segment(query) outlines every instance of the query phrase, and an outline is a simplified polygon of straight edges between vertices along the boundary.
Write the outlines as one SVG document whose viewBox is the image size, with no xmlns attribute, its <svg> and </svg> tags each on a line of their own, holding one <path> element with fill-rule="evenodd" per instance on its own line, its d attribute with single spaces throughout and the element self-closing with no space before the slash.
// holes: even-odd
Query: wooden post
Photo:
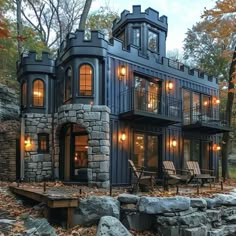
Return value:
<svg viewBox="0 0 236 236">
<path fill-rule="evenodd" d="M 67 210 L 67 224 L 66 225 L 67 229 L 71 228 L 72 226 L 73 211 L 73 208 L 72 207 L 68 207 Z"/>
<path fill-rule="evenodd" d="M 221 187 L 222 192 L 224 188 L 223 187 L 223 181 L 220 182 L 221 186 Z"/>
<path fill-rule="evenodd" d="M 198 183 L 197 185 L 197 192 L 198 196 L 200 192 L 200 188 Z"/>
<path fill-rule="evenodd" d="M 45 194 L 46 190 L 46 182 L 44 182 L 43 185 L 43 191 Z"/>
<path fill-rule="evenodd" d="M 180 186 L 176 185 L 176 194 L 179 194 L 179 187 Z"/>
</svg>

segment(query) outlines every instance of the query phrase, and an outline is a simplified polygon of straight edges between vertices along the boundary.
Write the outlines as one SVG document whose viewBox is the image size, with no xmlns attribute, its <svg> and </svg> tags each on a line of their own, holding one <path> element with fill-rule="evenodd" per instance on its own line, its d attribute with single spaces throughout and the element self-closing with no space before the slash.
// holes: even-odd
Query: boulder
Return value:
<svg viewBox="0 0 236 236">
<path fill-rule="evenodd" d="M 184 211 L 188 210 L 190 207 L 190 198 L 188 197 L 177 196 L 175 197 L 166 197 L 162 198 L 152 197 L 147 197 L 143 196 L 145 197 L 141 197 L 138 203 L 138 207 L 139 211 L 144 213 L 151 214 L 161 214 L 169 212 L 173 212 Z"/>
<path fill-rule="evenodd" d="M 195 212 L 195 213 L 183 216 L 179 218 L 179 224 L 184 225 L 185 225 L 191 228 L 196 227 L 198 227 L 202 225 L 206 225 L 207 224 L 207 220 L 206 213 L 204 212 Z"/>
<path fill-rule="evenodd" d="M 91 196 L 89 197 L 84 199 L 80 199 L 79 206 L 74 210 L 73 223 L 75 226 L 76 224 L 88 226 L 95 224 L 97 224 L 99 220 L 102 216 L 111 216 L 115 217 L 119 219 L 120 215 L 120 204 L 118 200 L 108 196 Z"/>
<path fill-rule="evenodd" d="M 206 208 L 207 208 L 207 201 L 203 198 L 191 198 L 191 203 L 190 201 L 191 207 L 196 208 L 201 208 L 199 209 Z"/>
<path fill-rule="evenodd" d="M 120 203 L 131 204 L 136 204 L 140 198 L 140 197 L 136 195 L 123 193 L 124 194 L 120 194 L 118 197 L 118 201 L 119 199 Z"/>
<path fill-rule="evenodd" d="M 207 236 L 207 233 L 208 231 L 206 226 L 201 226 L 201 227 L 186 229 L 183 230 L 182 236 Z"/>
<path fill-rule="evenodd" d="M 122 224 L 117 218 L 110 216 L 102 216 L 100 220 L 97 229 L 96 236 L 132 236 L 131 234 Z"/>
</svg>

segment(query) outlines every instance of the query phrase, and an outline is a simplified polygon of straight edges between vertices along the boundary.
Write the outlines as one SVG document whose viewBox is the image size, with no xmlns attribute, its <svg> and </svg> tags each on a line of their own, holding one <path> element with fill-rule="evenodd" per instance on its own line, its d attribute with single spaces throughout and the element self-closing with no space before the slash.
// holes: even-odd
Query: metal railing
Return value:
<svg viewBox="0 0 236 236">
<path fill-rule="evenodd" d="M 156 94 L 146 91 L 142 91 L 135 88 L 131 88 L 122 92 L 120 95 L 119 101 L 120 109 L 120 113 L 124 113 L 132 111 L 140 111 L 138 112 L 157 114 L 160 118 L 160 116 L 179 119 L 181 118 L 181 100 L 168 96 L 159 96 Z"/>
<path fill-rule="evenodd" d="M 203 124 L 215 125 L 220 126 L 229 126 L 229 125 L 226 118 L 226 113 L 224 112 L 219 112 L 219 108 L 209 107 L 205 108 L 205 107 L 201 109 L 199 108 L 194 108 L 186 110 L 183 111 L 183 125 L 189 125 L 198 123 Z"/>
</svg>

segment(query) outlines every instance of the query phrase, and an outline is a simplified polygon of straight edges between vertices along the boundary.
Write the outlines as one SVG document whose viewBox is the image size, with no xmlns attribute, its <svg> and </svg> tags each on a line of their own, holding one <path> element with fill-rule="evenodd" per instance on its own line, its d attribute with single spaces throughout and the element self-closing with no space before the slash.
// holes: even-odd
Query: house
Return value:
<svg viewBox="0 0 236 236">
<path fill-rule="evenodd" d="M 18 171 L 24 179 L 31 181 L 39 181 L 49 178 L 72 182 L 81 182 L 102 187 L 108 187 L 111 183 L 116 186 L 130 183 L 130 171 L 128 165 L 128 159 L 132 159 L 136 165 L 148 167 L 147 169 L 156 171 L 161 179 L 163 160 L 172 160 L 178 168 L 184 168 L 187 160 L 197 160 L 204 169 L 213 168 L 217 175 L 219 155 L 219 140 L 221 133 L 229 131 L 229 127 L 219 112 L 219 94 L 217 80 L 198 70 L 189 68 L 181 63 L 166 58 L 166 39 L 168 30 L 167 17 L 150 8 L 142 12 L 140 6 L 133 6 L 133 12 L 125 10 L 113 25 L 113 38 L 108 42 L 101 32 L 93 31 L 89 33 L 79 30 L 68 35 L 58 50 L 56 59 L 51 59 L 48 53 L 43 52 L 41 59 L 33 52 L 23 55 L 17 65 L 17 76 L 21 86 L 21 141 L 21 159 Z"/>
</svg>

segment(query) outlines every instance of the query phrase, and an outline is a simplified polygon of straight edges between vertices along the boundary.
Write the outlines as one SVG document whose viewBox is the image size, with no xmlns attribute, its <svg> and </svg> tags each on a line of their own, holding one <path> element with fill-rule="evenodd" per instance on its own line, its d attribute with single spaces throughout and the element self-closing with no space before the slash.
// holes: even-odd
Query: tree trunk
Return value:
<svg viewBox="0 0 236 236">
<path fill-rule="evenodd" d="M 233 56 L 232 61 L 229 72 L 229 77 L 228 94 L 226 108 L 226 119 L 229 125 L 230 127 L 231 125 L 232 110 L 234 98 L 234 83 L 233 79 L 235 78 L 236 68 L 236 49 L 235 47 Z M 225 132 L 223 135 L 222 142 L 223 143 L 222 148 L 222 176 L 224 180 L 228 177 L 228 156 L 229 148 L 230 134 L 229 132 Z"/>
<path fill-rule="evenodd" d="M 22 35 L 22 26 L 21 11 L 21 1 L 23 0 L 17 0 L 17 30 L 18 42 L 17 40 L 18 52 L 19 58 L 20 58 L 22 51 L 22 43 L 20 39 L 20 38 Z"/>
<path fill-rule="evenodd" d="M 84 8 L 81 16 L 79 25 L 79 29 L 83 30 L 85 29 L 86 21 L 89 11 L 91 6 L 92 0 L 86 0 Z"/>
</svg>

